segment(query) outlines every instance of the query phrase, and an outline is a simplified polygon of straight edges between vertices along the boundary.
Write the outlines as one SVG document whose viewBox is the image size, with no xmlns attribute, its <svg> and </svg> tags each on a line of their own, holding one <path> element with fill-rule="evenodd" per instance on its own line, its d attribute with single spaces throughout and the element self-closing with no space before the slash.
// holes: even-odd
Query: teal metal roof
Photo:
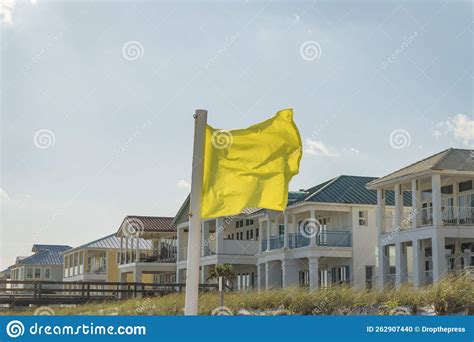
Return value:
<svg viewBox="0 0 474 342">
<path fill-rule="evenodd" d="M 367 189 L 366 184 L 377 179 L 376 177 L 355 176 L 341 175 L 311 188 L 306 191 L 308 194 L 304 201 L 309 202 L 330 203 L 353 204 L 360 204 L 377 205 L 377 198 L 376 191 Z M 386 191 L 386 205 L 394 205 L 394 191 Z M 404 206 L 411 206 L 411 192 L 404 192 Z"/>
</svg>

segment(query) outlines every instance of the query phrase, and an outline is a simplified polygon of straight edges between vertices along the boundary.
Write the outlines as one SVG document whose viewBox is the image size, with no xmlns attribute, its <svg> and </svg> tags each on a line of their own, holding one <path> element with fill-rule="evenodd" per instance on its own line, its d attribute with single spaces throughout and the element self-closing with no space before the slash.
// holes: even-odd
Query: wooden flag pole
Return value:
<svg viewBox="0 0 474 342">
<path fill-rule="evenodd" d="M 199 277 L 199 267 L 201 243 L 201 225 L 202 221 L 201 216 L 202 192 L 203 171 L 204 167 L 203 161 L 204 155 L 205 136 L 207 121 L 207 110 L 203 110 L 197 109 L 194 116 L 195 120 L 194 140 L 192 170 L 189 222 L 188 248 L 187 255 L 186 285 L 185 298 L 185 315 L 198 315 Z"/>
</svg>

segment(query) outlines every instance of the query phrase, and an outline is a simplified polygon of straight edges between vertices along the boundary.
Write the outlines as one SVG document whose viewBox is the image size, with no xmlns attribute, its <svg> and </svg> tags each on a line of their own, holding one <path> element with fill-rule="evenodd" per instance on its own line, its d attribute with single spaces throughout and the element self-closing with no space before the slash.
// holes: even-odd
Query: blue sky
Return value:
<svg viewBox="0 0 474 342">
<path fill-rule="evenodd" d="M 192 114 L 196 108 L 209 109 L 209 122 L 212 126 L 227 129 L 244 127 L 268 118 L 280 109 L 292 107 L 305 145 L 300 174 L 292 180 L 291 189 L 306 188 L 341 174 L 380 176 L 448 147 L 472 148 L 474 141 L 473 101 L 472 3 L 465 1 L 327 1 L 139 2 L 115 1 L 89 2 L 48 2 L 40 1 L 5 2 L 1 15 L 1 139 L 2 147 L 0 268 L 12 264 L 16 255 L 28 255 L 33 243 L 58 243 L 74 246 L 114 232 L 126 214 L 173 216 L 189 190 L 193 127 Z"/>
</svg>

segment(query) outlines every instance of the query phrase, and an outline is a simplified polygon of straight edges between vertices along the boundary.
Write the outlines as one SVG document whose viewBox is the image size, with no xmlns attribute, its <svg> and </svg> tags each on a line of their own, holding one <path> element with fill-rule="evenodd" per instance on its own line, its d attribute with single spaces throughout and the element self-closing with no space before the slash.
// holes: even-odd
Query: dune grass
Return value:
<svg viewBox="0 0 474 342">
<path fill-rule="evenodd" d="M 336 286 L 311 292 L 303 288 L 292 288 L 258 292 L 230 292 L 225 294 L 225 307 L 235 314 L 242 310 L 247 310 L 251 313 L 264 311 L 276 314 L 319 315 L 341 314 L 364 308 L 374 308 L 376 314 L 396 314 L 396 307 L 408 307 L 413 314 L 421 307 L 432 307 L 437 314 L 444 315 L 460 311 L 470 314 L 474 314 L 474 281 L 466 275 L 460 277 L 447 277 L 438 284 L 419 289 L 415 289 L 408 285 L 400 288 L 381 291 L 374 290 L 370 291 L 356 290 L 346 286 Z M 152 297 L 119 301 L 111 301 L 90 303 L 73 307 L 53 307 L 55 315 L 183 315 L 184 294 L 180 293 L 157 297 Z M 200 294 L 200 315 L 210 315 L 219 305 L 219 295 L 214 292 Z M 21 311 L 7 311 L 0 314 L 33 314 L 35 308 Z"/>
</svg>

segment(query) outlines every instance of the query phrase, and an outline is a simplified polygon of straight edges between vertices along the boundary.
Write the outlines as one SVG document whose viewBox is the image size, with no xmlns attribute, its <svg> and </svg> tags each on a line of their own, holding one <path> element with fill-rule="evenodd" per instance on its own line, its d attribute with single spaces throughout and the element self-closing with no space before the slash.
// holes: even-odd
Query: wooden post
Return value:
<svg viewBox="0 0 474 342">
<path fill-rule="evenodd" d="M 194 142 L 192 166 L 192 179 L 190 201 L 189 234 L 188 243 L 187 268 L 185 298 L 185 315 L 198 315 L 199 276 L 199 269 L 201 238 L 201 217 L 202 185 L 204 166 L 203 161 L 204 155 L 205 137 L 207 121 L 207 110 L 196 110 L 194 117 L 195 119 Z"/>
</svg>

